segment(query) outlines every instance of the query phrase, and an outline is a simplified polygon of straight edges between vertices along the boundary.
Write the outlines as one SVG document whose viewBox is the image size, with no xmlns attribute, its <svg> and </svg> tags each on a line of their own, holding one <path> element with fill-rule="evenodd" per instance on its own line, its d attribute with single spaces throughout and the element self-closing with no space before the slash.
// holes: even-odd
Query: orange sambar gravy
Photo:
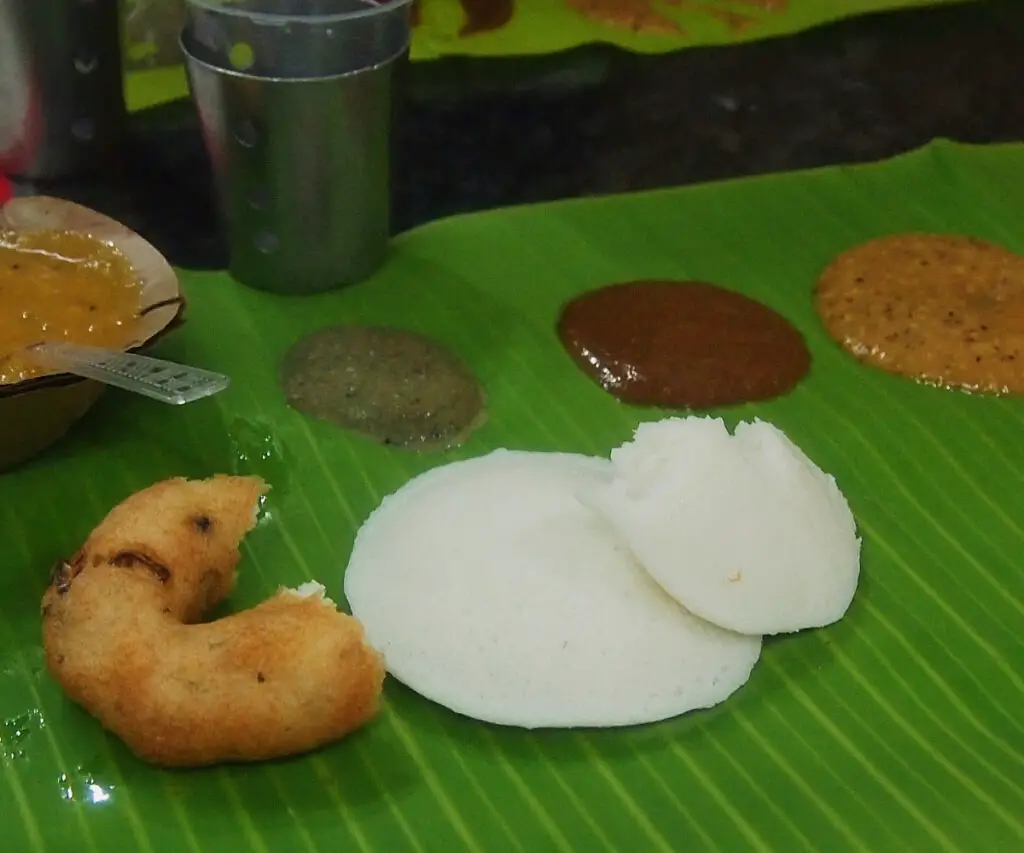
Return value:
<svg viewBox="0 0 1024 853">
<path fill-rule="evenodd" d="M 118 249 L 93 237 L 77 232 L 49 231 L 23 232 L 0 228 L 0 386 L 20 382 L 46 374 L 48 370 L 34 361 L 25 348 L 44 341 L 65 341 L 77 344 L 122 349 L 132 344 L 141 307 L 141 282 L 128 260 Z"/>
</svg>

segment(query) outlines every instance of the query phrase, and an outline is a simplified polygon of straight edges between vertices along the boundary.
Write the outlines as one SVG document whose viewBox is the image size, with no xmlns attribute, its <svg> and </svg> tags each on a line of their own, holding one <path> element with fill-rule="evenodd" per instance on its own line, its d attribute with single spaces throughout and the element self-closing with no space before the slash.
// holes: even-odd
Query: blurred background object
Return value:
<svg viewBox="0 0 1024 853">
<path fill-rule="evenodd" d="M 1024 101 L 1015 96 L 1015 82 L 1024 76 L 1024 3 L 1014 0 L 954 3 L 856 17 L 777 38 L 753 39 L 749 43 L 642 53 L 598 43 L 552 54 L 483 56 L 485 48 L 512 43 L 505 33 L 442 41 L 436 30 L 459 32 L 458 0 L 426 0 L 421 28 L 414 33 L 412 56 L 439 48 L 480 51 L 480 56 L 454 55 L 410 63 L 397 146 L 393 231 L 400 231 L 453 214 L 575 196 L 631 191 L 827 165 L 879 160 L 943 137 L 980 144 L 1024 139 Z M 161 88 L 146 81 L 181 77 L 181 99 L 130 113 L 130 143 L 115 170 L 58 182 L 16 181 L 18 194 L 42 191 L 79 201 L 130 224 L 183 267 L 223 269 L 227 264 L 225 242 L 217 221 L 211 170 L 180 65 L 129 74 L 125 85 L 151 103 L 160 101 Z M 791 12 L 773 17 L 776 26 L 791 25 L 797 9 L 871 8 L 877 2 L 790 0 Z M 538 16 L 543 5 L 556 18 L 563 0 L 519 0 L 516 14 Z M 526 24 L 513 23 L 520 46 L 538 48 L 555 37 L 539 32 L 527 40 Z M 613 31 L 622 43 L 640 43 L 640 37 Z M 710 23 L 690 36 L 715 34 Z M 456 9 L 453 21 L 437 13 Z"/>
<path fill-rule="evenodd" d="M 118 0 L 0 0 L 0 169 L 12 175 L 36 179 L 54 179 L 91 171 L 118 155 L 124 137 L 126 121 L 119 31 L 120 21 Z"/>
<path fill-rule="evenodd" d="M 126 66 L 131 69 L 155 68 L 178 65 L 182 60 L 179 42 L 179 37 L 186 18 L 186 0 L 123 0 L 125 56 Z"/>
</svg>

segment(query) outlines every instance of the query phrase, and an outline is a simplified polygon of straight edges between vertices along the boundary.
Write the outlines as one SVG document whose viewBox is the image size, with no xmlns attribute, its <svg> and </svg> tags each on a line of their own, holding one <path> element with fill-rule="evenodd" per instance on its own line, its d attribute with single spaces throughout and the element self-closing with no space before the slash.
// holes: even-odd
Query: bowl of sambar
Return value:
<svg viewBox="0 0 1024 853">
<path fill-rule="evenodd" d="M 34 360 L 27 348 L 42 341 L 61 341 L 125 351 L 145 350 L 183 319 L 184 301 L 176 273 L 160 252 L 128 227 L 100 213 L 65 200 L 43 196 L 13 198 L 0 209 L 0 471 L 16 466 L 43 451 L 63 436 L 91 407 L 105 390 L 103 384 L 50 370 Z"/>
</svg>

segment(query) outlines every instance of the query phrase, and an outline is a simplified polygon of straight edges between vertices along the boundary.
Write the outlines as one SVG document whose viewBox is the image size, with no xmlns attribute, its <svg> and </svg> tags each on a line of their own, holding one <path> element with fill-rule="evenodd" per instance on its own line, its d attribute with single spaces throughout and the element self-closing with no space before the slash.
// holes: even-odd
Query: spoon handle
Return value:
<svg viewBox="0 0 1024 853">
<path fill-rule="evenodd" d="M 91 379 L 172 405 L 181 405 L 215 394 L 229 386 L 230 378 L 226 375 L 147 356 L 61 342 L 47 342 L 32 347 L 31 351 L 54 368 L 79 376 Z"/>
</svg>

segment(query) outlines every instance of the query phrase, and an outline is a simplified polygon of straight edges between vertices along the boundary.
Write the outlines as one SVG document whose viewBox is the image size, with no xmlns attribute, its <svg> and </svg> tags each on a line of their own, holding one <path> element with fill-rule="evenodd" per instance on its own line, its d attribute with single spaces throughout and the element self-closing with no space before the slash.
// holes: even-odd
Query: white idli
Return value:
<svg viewBox="0 0 1024 853">
<path fill-rule="evenodd" d="M 615 476 L 596 484 L 582 499 L 601 512 L 646 569 L 670 595 L 695 614 L 719 626 L 742 633 L 770 635 L 826 625 L 842 618 L 852 600 L 858 583 L 861 545 L 851 510 L 833 478 L 823 472 L 775 426 L 759 421 L 739 424 L 732 436 L 721 419 L 689 417 L 646 423 L 637 428 L 634 439 L 611 453 Z"/>
<path fill-rule="evenodd" d="M 364 624 L 368 641 L 384 654 L 389 672 L 416 692 L 460 714 L 495 723 L 529 728 L 623 726 L 660 720 L 720 703 L 747 681 L 760 652 L 761 639 L 725 631 L 689 614 L 658 587 L 598 515 L 583 505 L 575 496 L 606 482 L 612 469 L 608 461 L 575 455 L 498 450 L 483 457 L 444 466 L 417 477 L 381 504 L 359 531 L 345 577 L 345 592 L 353 614 Z"/>
</svg>

